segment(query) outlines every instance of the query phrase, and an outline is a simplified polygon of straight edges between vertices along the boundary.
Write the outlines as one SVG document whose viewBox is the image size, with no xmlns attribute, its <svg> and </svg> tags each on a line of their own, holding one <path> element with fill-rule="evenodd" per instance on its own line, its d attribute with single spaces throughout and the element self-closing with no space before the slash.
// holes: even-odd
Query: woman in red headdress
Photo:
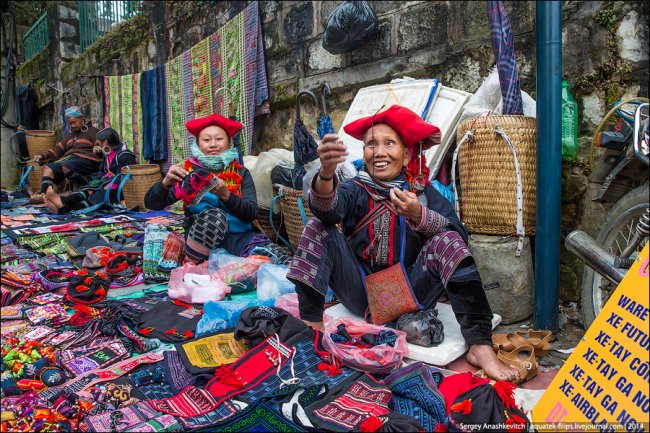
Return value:
<svg viewBox="0 0 650 433">
<path fill-rule="evenodd" d="M 189 121 L 185 124 L 189 132 L 197 138 L 191 145 L 192 157 L 180 164 L 171 166 L 162 181 L 153 185 L 145 196 L 145 203 L 148 209 L 159 210 L 181 200 L 185 211 L 186 259 L 197 263 L 207 259 L 211 250 L 220 247 L 232 254 L 246 256 L 257 246 L 277 256 L 280 262 L 289 261 L 285 251 L 270 241 L 266 236 L 253 231 L 251 224 L 257 216 L 258 210 L 255 186 L 250 172 L 238 162 L 238 151 L 232 145 L 232 139 L 244 125 L 214 113 L 209 116 Z"/>
<path fill-rule="evenodd" d="M 364 167 L 355 178 L 340 184 L 335 176 L 337 164 L 344 162 L 347 154 L 345 144 L 334 134 L 325 135 L 318 148 L 321 167 L 311 186 L 309 201 L 314 217 L 306 226 L 297 251 L 290 264 L 288 278 L 296 284 L 301 318 L 310 325 L 321 328 L 325 299 L 329 286 L 337 297 L 352 313 L 369 318 L 369 305 L 364 278 L 402 263 L 402 272 L 410 284 L 412 296 L 425 309 L 433 308 L 444 292 L 448 296 L 466 342 L 470 347 L 467 359 L 483 369 L 493 379 L 516 380 L 516 371 L 500 362 L 492 349 L 491 330 L 492 314 L 475 264 L 467 245 L 468 234 L 449 202 L 432 187 L 428 180 L 428 170 L 422 152 L 440 141 L 440 129 L 424 121 L 414 112 L 404 107 L 394 105 L 384 111 L 355 121 L 343 127 L 348 134 L 364 142 Z"/>
</svg>

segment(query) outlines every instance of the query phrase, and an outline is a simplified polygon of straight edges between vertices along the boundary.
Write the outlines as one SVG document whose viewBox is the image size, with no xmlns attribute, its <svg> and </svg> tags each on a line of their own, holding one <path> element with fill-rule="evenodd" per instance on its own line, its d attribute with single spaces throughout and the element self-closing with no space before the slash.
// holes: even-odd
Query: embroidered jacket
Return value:
<svg viewBox="0 0 650 433">
<path fill-rule="evenodd" d="M 99 157 L 92 151 L 96 140 L 97 129 L 88 123 L 86 131 L 72 131 L 64 136 L 62 141 L 58 142 L 54 147 L 41 155 L 43 162 L 52 162 L 67 156 L 75 156 L 80 157 L 94 161 L 98 163 L 101 161 L 101 157 Z"/>
<path fill-rule="evenodd" d="M 365 188 L 353 179 L 340 185 L 335 177 L 334 191 L 327 195 L 319 194 L 314 191 L 315 177 L 312 185 L 309 200 L 312 213 L 326 225 L 342 224 L 343 232 L 347 238 L 352 234 L 357 223 L 376 205 Z M 388 209 L 348 240 L 358 259 L 366 265 L 373 272 L 399 262 L 400 254 L 400 218 Z M 416 226 L 407 219 L 407 226 L 405 256 L 405 267 L 413 264 L 428 238 L 442 231 L 451 230 L 458 232 L 467 243 L 467 231 L 460 221 L 451 204 L 431 186 L 427 185 L 424 191 L 429 206 L 423 207 L 421 223 Z M 369 248 L 374 243 L 374 248 Z"/>
</svg>

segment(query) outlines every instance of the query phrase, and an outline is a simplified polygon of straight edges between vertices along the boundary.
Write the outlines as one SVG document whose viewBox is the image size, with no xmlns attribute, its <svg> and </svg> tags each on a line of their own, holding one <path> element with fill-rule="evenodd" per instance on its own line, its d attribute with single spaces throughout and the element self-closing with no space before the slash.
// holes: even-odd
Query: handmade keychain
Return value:
<svg viewBox="0 0 650 433">
<path fill-rule="evenodd" d="M 421 194 L 418 194 L 418 200 L 423 207 L 428 207 L 428 201 L 426 196 L 423 192 L 426 186 L 426 179 L 422 173 L 422 142 L 419 143 L 420 146 L 418 163 L 419 167 L 419 174 L 414 178 L 413 183 L 413 188 Z"/>
</svg>

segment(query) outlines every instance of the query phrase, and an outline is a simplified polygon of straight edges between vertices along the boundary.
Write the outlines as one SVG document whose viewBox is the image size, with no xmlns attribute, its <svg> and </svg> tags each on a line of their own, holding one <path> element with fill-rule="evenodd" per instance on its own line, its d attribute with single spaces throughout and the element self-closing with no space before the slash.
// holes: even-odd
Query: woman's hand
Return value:
<svg viewBox="0 0 650 433">
<path fill-rule="evenodd" d="M 172 165 L 169 169 L 165 177 L 162 181 L 162 185 L 166 188 L 170 188 L 175 182 L 180 182 L 190 173 L 179 164 L 175 165 Z"/>
<path fill-rule="evenodd" d="M 400 190 L 396 188 L 392 188 L 390 191 L 390 198 L 397 211 L 398 215 L 403 216 L 408 218 L 417 225 L 421 222 L 421 217 L 422 207 L 416 195 L 409 191 Z"/>
<path fill-rule="evenodd" d="M 228 201 L 231 193 L 226 184 L 224 180 L 218 177 L 218 181 L 217 185 L 210 191 L 213 193 L 220 199 L 223 201 Z"/>
<path fill-rule="evenodd" d="M 33 157 L 33 162 L 38 163 L 40 163 L 41 162 L 43 157 L 41 156 L 43 155 L 37 155 Z"/>
<path fill-rule="evenodd" d="M 321 163 L 320 174 L 328 179 L 333 176 L 338 164 L 345 162 L 346 156 L 348 155 L 347 148 L 343 142 L 339 139 L 337 134 L 326 134 L 323 138 L 317 150 Z"/>
</svg>

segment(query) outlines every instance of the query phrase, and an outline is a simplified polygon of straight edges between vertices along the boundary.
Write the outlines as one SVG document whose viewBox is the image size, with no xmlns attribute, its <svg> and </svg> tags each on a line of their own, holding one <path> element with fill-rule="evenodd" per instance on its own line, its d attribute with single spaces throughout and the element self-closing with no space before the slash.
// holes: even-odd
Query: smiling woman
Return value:
<svg viewBox="0 0 650 433">
<path fill-rule="evenodd" d="M 404 107 L 395 105 L 382 112 L 354 121 L 344 127 L 345 132 L 364 143 L 364 166 L 356 178 L 339 184 L 334 174 L 337 164 L 345 161 L 347 150 L 336 134 L 327 134 L 317 148 L 322 167 L 313 181 L 309 199 L 314 218 L 306 225 L 287 277 L 296 284 L 301 318 L 314 327 L 322 328 L 325 295 L 330 287 L 339 301 L 353 313 L 377 324 L 395 321 L 403 314 L 423 309 L 433 308 L 444 292 L 448 296 L 466 342 L 470 347 L 467 359 L 482 368 L 492 378 L 502 380 L 517 380 L 517 371 L 500 362 L 492 349 L 491 332 L 492 314 L 475 264 L 467 245 L 467 232 L 449 202 L 430 185 L 423 151 L 440 142 L 440 129 L 424 121 L 415 113 Z"/>
<path fill-rule="evenodd" d="M 186 259 L 196 263 L 206 260 L 211 250 L 220 247 L 232 254 L 245 256 L 256 247 L 264 247 L 269 253 L 281 257 L 287 257 L 286 252 L 273 243 L 265 236 L 253 231 L 251 222 L 257 217 L 258 210 L 255 186 L 249 171 L 238 162 L 238 151 L 232 145 L 232 138 L 244 127 L 241 123 L 216 114 L 186 122 L 186 129 L 197 138 L 191 145 L 192 157 L 181 164 L 171 166 L 162 181 L 152 186 L 145 196 L 145 204 L 149 209 L 159 210 L 181 199 L 185 211 Z"/>
</svg>

